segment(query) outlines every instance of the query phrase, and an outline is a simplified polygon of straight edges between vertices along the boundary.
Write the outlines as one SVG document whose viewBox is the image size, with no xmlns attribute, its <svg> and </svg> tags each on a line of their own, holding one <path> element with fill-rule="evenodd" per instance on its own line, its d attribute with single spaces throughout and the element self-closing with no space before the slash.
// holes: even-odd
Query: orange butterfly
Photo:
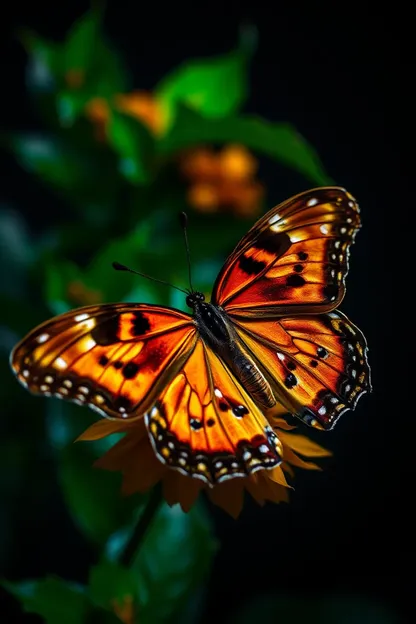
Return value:
<svg viewBox="0 0 416 624">
<path fill-rule="evenodd" d="M 62 314 L 36 328 L 17 345 L 11 354 L 11 365 L 20 382 L 32 392 L 46 396 L 55 396 L 88 406 L 112 420 L 144 418 L 155 453 L 164 464 L 212 485 L 233 477 L 246 476 L 258 470 L 274 468 L 282 462 L 282 447 L 265 414 L 279 404 L 311 426 L 329 430 L 346 410 L 354 409 L 360 396 L 371 389 L 365 337 L 340 311 L 334 311 L 344 297 L 349 248 L 360 225 L 359 208 L 353 197 L 342 188 L 328 187 L 303 192 L 274 208 L 256 223 L 233 251 L 216 279 L 211 303 L 206 303 L 201 292 L 190 291 L 185 301 L 193 312 L 192 316 L 168 307 L 143 304 L 110 304 L 90 306 Z"/>
</svg>

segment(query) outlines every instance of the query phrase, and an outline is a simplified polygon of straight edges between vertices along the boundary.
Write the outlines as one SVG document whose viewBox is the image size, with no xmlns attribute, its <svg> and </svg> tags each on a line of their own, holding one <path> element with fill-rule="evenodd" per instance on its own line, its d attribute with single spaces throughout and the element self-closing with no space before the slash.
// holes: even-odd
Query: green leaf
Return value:
<svg viewBox="0 0 416 624">
<path fill-rule="evenodd" d="M 65 312 L 72 308 L 69 298 L 68 287 L 71 282 L 81 281 L 81 271 L 76 264 L 66 261 L 59 261 L 49 262 L 47 261 L 45 265 L 45 298 L 50 308 L 54 314 L 60 314 Z"/>
<path fill-rule="evenodd" d="M 46 624 L 79 624 L 84 622 L 88 609 L 88 602 L 83 587 L 65 581 L 56 577 L 48 577 L 41 580 L 26 581 L 17 583 L 2 581 L 2 586 L 18 599 L 26 612 L 36 613 L 44 618 Z"/>
<path fill-rule="evenodd" d="M 101 11 L 96 9 L 92 9 L 75 22 L 67 35 L 64 47 L 64 54 L 66 70 L 80 69 L 84 70 L 91 67 L 97 55 L 96 49 L 96 45 L 100 43 L 102 24 L 102 18 Z"/>
<path fill-rule="evenodd" d="M 288 167 L 300 173 L 306 178 L 316 184 L 331 184 L 332 180 L 326 172 L 316 152 L 291 124 L 283 123 L 272 123 L 260 117 L 249 116 L 231 117 L 213 120 L 205 118 L 189 108 L 182 106 L 178 112 L 176 120 L 169 133 L 159 142 L 158 147 L 159 152 L 164 155 L 172 154 L 182 149 L 202 143 L 239 143 L 259 153 L 270 157 Z"/>
<path fill-rule="evenodd" d="M 134 184 L 146 184 L 151 180 L 152 174 L 151 167 L 153 163 L 155 141 L 147 128 L 138 120 L 130 116 L 119 112 L 114 109 L 111 112 L 107 130 L 107 134 L 109 142 L 119 156 L 119 168 L 122 175 Z"/>
<path fill-rule="evenodd" d="M 238 110 L 246 98 L 248 89 L 248 79 L 247 74 L 248 66 L 255 44 L 256 34 L 254 28 L 247 27 L 242 33 L 239 47 L 231 53 L 213 58 L 188 61 L 162 80 L 156 89 L 156 94 L 163 104 L 168 118 L 168 123 L 174 115 L 178 104 L 184 104 L 196 110 L 202 115 L 211 118 L 219 118 L 227 116 Z"/>
<path fill-rule="evenodd" d="M 137 593 L 137 575 L 134 570 L 124 567 L 114 562 L 104 561 L 91 568 L 89 580 L 89 595 L 94 604 L 109 610 L 114 609 L 114 603 L 121 604 L 127 600 L 136 601 Z"/>
<path fill-rule="evenodd" d="M 121 61 L 116 53 L 108 43 L 103 32 L 102 15 L 101 7 L 92 9 L 75 22 L 68 34 L 64 46 L 65 72 L 79 70 L 84 73 L 84 80 L 82 88 L 85 84 L 85 89 L 92 95 L 104 97 L 123 92 L 129 88 L 129 79 Z"/>
<path fill-rule="evenodd" d="M 186 515 L 178 506 L 170 507 L 164 503 L 159 509 L 150 527 L 133 563 L 133 568 L 136 572 L 140 607 L 139 616 L 141 624 L 154 624 L 167 621 L 184 607 L 191 594 L 208 576 L 215 545 L 207 518 L 200 507 L 195 507 Z"/>
</svg>

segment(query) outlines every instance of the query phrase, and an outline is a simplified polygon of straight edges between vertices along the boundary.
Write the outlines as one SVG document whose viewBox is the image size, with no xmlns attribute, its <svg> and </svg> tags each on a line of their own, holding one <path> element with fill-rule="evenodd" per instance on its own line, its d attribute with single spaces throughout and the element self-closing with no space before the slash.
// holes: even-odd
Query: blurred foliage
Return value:
<svg viewBox="0 0 416 624">
<path fill-rule="evenodd" d="M 331 182 L 314 150 L 290 124 L 274 122 L 242 112 L 249 90 L 249 68 L 256 45 L 256 31 L 250 27 L 242 29 L 236 49 L 220 57 L 189 60 L 160 80 L 151 93 L 135 89 L 125 64 L 103 33 L 101 11 L 94 8 L 72 25 L 64 41 L 46 41 L 33 32 L 22 31 L 20 37 L 28 56 L 27 89 L 41 120 L 38 132 L 3 133 L 2 142 L 25 170 L 56 196 L 60 210 L 48 215 L 48 227 L 35 236 L 17 210 L 27 214 L 33 223 L 42 208 L 36 199 L 29 207 L 0 206 L 0 261 L 7 268 L 1 286 L 0 365 L 3 379 L 10 379 L 1 388 L 2 405 L 8 406 L 1 418 L 0 468 L 10 478 L 2 496 L 9 512 L 0 515 L 1 531 L 0 553 L 5 567 L 12 556 L 13 523 L 19 498 L 33 488 L 33 496 L 25 501 L 35 511 L 38 489 L 51 481 L 51 462 L 70 518 L 99 556 L 100 562 L 91 569 L 88 586 L 76 585 L 58 577 L 16 582 L 4 581 L 2 585 L 20 601 L 24 609 L 40 614 L 48 624 L 92 622 L 173 622 L 208 577 L 214 546 L 205 508 L 197 506 L 187 516 L 178 509 L 160 506 L 130 567 L 120 564 L 123 549 L 146 506 L 147 496 L 119 497 L 119 476 L 92 469 L 92 463 L 114 439 L 73 446 L 72 441 L 94 420 L 91 412 L 53 400 L 33 399 L 11 380 L 7 358 L 15 342 L 44 318 L 89 303 L 136 300 L 185 307 L 180 293 L 159 284 L 111 271 L 111 261 L 117 260 L 183 288 L 187 286 L 186 256 L 176 214 L 183 209 L 192 211 L 188 234 L 191 241 L 194 281 L 207 294 L 224 257 L 262 209 L 266 195 L 263 183 L 257 177 L 257 156 L 270 157 L 277 167 L 289 167 L 317 186 Z"/>
</svg>

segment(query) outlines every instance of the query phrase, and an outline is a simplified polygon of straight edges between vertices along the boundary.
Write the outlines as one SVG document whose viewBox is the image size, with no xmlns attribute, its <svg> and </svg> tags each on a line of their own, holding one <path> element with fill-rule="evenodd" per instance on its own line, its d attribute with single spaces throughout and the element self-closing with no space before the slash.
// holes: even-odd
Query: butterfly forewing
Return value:
<svg viewBox="0 0 416 624">
<path fill-rule="evenodd" d="M 142 304 L 109 304 L 78 309 L 56 317 L 38 327 L 16 346 L 11 355 L 11 365 L 20 382 L 32 392 L 66 399 L 90 406 L 104 415 L 114 418 L 124 418 L 140 416 L 155 394 L 160 391 L 178 366 L 186 359 L 195 344 L 196 329 L 191 317 L 173 309 Z"/>
<path fill-rule="evenodd" d="M 344 282 L 348 269 L 349 248 L 360 225 L 359 208 L 353 197 L 342 188 L 328 187 L 302 193 L 269 211 L 248 233 L 237 246 L 225 264 L 215 283 L 212 301 L 224 307 L 227 311 L 245 315 L 289 314 L 328 311 L 338 306 L 344 295 Z"/>
</svg>

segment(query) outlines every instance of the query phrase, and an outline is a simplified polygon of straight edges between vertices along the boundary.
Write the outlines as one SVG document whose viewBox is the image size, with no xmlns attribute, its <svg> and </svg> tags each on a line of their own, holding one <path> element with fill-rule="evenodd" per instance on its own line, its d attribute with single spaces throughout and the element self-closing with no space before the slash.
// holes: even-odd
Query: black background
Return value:
<svg viewBox="0 0 416 624">
<path fill-rule="evenodd" d="M 363 227 L 353 248 L 347 294 L 341 307 L 363 331 L 369 344 L 374 392 L 361 400 L 356 411 L 343 419 L 331 436 L 336 455 L 325 473 L 300 476 L 291 506 L 267 506 L 264 512 L 249 504 L 237 523 L 213 508 L 214 521 L 221 544 L 208 588 L 207 610 L 200 616 L 205 623 L 215 618 L 226 622 L 245 599 L 267 592 L 297 595 L 335 593 L 365 596 L 404 618 L 413 604 L 415 528 L 412 438 L 415 429 L 408 370 L 414 324 L 411 308 L 411 266 L 406 259 L 413 246 L 409 221 L 414 201 L 410 189 L 411 122 L 407 107 L 412 98 L 411 56 L 406 49 L 409 16 L 399 4 L 372 9 L 366 5 L 311 3 L 305 6 L 292 3 L 253 3 L 246 6 L 218 1 L 207 3 L 143 6 L 140 10 L 131 2 L 108 2 L 106 31 L 127 60 L 138 88 L 150 88 L 168 71 L 187 58 L 227 52 L 236 42 L 239 24 L 245 21 L 258 25 L 259 47 L 251 71 L 251 93 L 246 109 L 275 121 L 291 121 L 316 149 L 331 177 L 355 196 L 361 205 Z M 19 26 L 28 26 L 46 37 L 59 38 L 89 4 L 75 1 L 51 5 L 39 1 L 28 7 L 15 1 L 2 18 L 0 123 L 3 129 L 37 128 L 38 123 L 24 87 L 25 54 L 12 35 Z M 91 555 L 80 543 L 56 550 L 62 512 L 53 510 L 55 524 L 33 534 L 45 543 L 35 546 L 29 534 L 22 541 L 22 553 L 10 572 L 17 579 L 55 571 L 83 581 Z M 26 174 L 6 153 L 2 153 L 0 200 L 23 212 L 34 230 L 42 228 L 42 220 L 56 207 L 57 199 Z M 309 186 L 292 173 L 275 174 L 270 164 L 263 165 L 262 174 L 274 204 Z M 18 621 L 18 611 L 11 606 L 5 621 Z M 36 616 L 26 616 L 24 622 L 37 621 Z M 280 621 L 277 612 L 270 621 Z"/>
</svg>

